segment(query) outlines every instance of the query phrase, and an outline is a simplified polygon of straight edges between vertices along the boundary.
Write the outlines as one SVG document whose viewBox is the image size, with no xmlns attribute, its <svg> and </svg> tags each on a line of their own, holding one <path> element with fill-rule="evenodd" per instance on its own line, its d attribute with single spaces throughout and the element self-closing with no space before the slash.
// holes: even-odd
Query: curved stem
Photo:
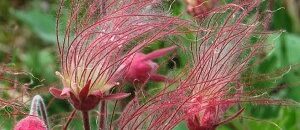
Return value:
<svg viewBox="0 0 300 130">
<path fill-rule="evenodd" d="M 76 112 L 76 109 L 74 109 L 71 114 L 68 118 L 67 122 L 66 123 L 63 128 L 63 130 L 67 130 L 67 128 L 72 120 Z"/>
<path fill-rule="evenodd" d="M 104 130 L 106 126 L 105 127 L 106 115 L 106 102 L 104 99 L 102 102 L 101 100 L 100 108 L 99 123 L 99 130 Z"/>
<path fill-rule="evenodd" d="M 82 111 L 83 121 L 84 125 L 84 129 L 86 130 L 90 130 L 89 117 L 89 115 L 87 111 Z"/>
<path fill-rule="evenodd" d="M 35 95 L 37 96 L 34 96 L 31 104 L 30 115 L 37 116 L 38 116 L 38 110 L 39 110 L 43 120 L 48 130 L 49 128 L 49 126 L 47 112 L 46 107 L 42 98 L 40 95 Z"/>
</svg>

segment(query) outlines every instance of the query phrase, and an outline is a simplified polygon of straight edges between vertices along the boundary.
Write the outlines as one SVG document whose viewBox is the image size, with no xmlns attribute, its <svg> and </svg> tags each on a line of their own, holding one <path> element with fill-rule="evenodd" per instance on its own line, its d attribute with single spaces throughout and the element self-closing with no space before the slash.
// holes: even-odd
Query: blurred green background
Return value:
<svg viewBox="0 0 300 130">
<path fill-rule="evenodd" d="M 55 75 L 55 71 L 59 70 L 59 62 L 57 58 L 56 48 L 55 19 L 58 0 L 0 0 L 0 64 L 10 66 L 18 70 L 23 70 L 30 73 L 30 75 L 18 77 L 18 80 L 25 83 L 30 82 L 29 88 L 34 88 L 29 90 L 28 98 L 37 93 L 43 95 L 47 104 L 51 104 L 48 108 L 52 127 L 56 127 L 54 124 L 62 124 L 60 118 L 65 118 L 72 109 L 65 101 L 55 100 L 49 95 L 47 91 L 49 87 L 58 85 L 59 81 Z M 253 87 L 267 88 L 269 96 L 275 99 L 291 99 L 300 102 L 300 2 L 297 0 L 269 0 L 271 9 L 274 13 L 269 30 L 277 32 L 267 41 L 272 47 L 257 57 L 261 63 L 251 68 L 253 75 L 264 75 L 262 80 L 254 78 L 250 81 L 254 83 Z M 238 119 L 219 128 L 221 130 L 274 130 L 278 129 L 289 130 L 300 130 L 300 111 L 299 107 L 291 106 L 263 105 L 250 105 L 246 107 L 246 112 Z M 7 119 L 7 116 L 13 114 L 14 108 L 9 105 L 1 106 L 0 129 L 7 130 L 11 129 L 15 119 Z M 164 2 L 166 6 L 172 4 L 171 9 L 172 14 L 177 15 L 185 11 L 185 4 L 183 0 L 176 0 L 175 2 L 169 1 Z M 75 120 L 69 129 L 81 129 L 81 121 Z M 2 98 L 4 97 L 8 98 L 12 97 L 7 90 L 1 89 L 0 92 Z M 185 129 L 184 123 L 175 128 L 176 130 Z M 187 17 L 187 13 L 183 13 L 183 17 Z M 29 110 L 25 107 L 24 112 Z M 16 91 L 22 93 L 20 89 Z M 92 124 L 97 124 L 94 120 Z M 157 46 L 152 47 L 154 50 Z M 1 88 L 6 85 L 2 84 Z M 57 125 L 57 128 L 62 127 Z"/>
</svg>

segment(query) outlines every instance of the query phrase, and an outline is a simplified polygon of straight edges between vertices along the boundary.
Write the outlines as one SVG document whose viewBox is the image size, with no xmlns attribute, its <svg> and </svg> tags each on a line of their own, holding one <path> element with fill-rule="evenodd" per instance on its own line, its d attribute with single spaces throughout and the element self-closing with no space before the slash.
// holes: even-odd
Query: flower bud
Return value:
<svg viewBox="0 0 300 130">
<path fill-rule="evenodd" d="M 163 56 L 170 52 L 175 50 L 176 48 L 176 46 L 171 46 L 171 47 L 160 49 L 152 52 L 148 54 L 144 54 L 140 52 L 138 52 L 133 55 L 125 61 L 125 65 L 123 66 L 127 66 L 124 76 L 126 80 L 132 83 L 144 83 L 148 81 L 148 80 L 157 81 L 155 82 L 167 81 L 168 79 L 164 76 L 156 73 L 159 66 L 158 64 L 153 61 L 152 60 Z"/>
<path fill-rule="evenodd" d="M 15 127 L 14 126 L 14 130 L 47 130 L 47 128 L 44 122 L 44 121 L 39 118 L 35 116 L 30 115 L 25 118 L 19 121 Z"/>
</svg>

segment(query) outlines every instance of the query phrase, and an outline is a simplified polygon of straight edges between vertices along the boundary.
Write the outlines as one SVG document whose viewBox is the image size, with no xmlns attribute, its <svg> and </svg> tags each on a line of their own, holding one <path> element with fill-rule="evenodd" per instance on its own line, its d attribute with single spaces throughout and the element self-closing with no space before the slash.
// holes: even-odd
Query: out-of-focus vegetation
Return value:
<svg viewBox="0 0 300 130">
<path fill-rule="evenodd" d="M 48 92 L 48 87 L 61 84 L 55 75 L 55 71 L 59 69 L 59 64 L 56 47 L 55 18 L 58 0 L 0 0 L 0 59 L 1 65 L 12 67 L 17 70 L 21 70 L 28 73 L 24 75 L 10 75 L 13 77 L 17 77 L 20 82 L 29 84 L 25 94 L 27 100 L 37 93 L 41 94 L 45 99 L 48 106 L 48 110 L 50 117 L 51 126 L 55 128 L 54 124 L 60 124 L 68 115 L 71 110 L 71 106 L 66 102 L 53 99 Z M 295 0 L 269 0 L 271 4 L 269 5 L 274 14 L 269 26 L 270 31 L 274 31 L 273 35 L 268 41 L 269 48 L 258 57 L 257 63 L 250 67 L 251 72 L 245 80 L 248 80 L 255 85 L 251 87 L 264 88 L 267 92 L 257 96 L 263 96 L 267 94 L 273 98 L 286 100 L 291 99 L 300 102 L 300 27 L 300 3 Z M 246 109 L 246 113 L 238 118 L 234 121 L 219 128 L 221 130 L 241 129 L 258 130 L 272 130 L 277 129 L 292 130 L 296 130 L 300 129 L 300 109 L 293 106 L 280 106 L 276 105 L 254 106 L 250 106 Z M 10 120 L 5 119 L 7 114 L 11 114 L 14 108 L 9 105 L 1 106 L 1 114 L 6 116 L 0 116 L 0 129 L 12 129 L 14 123 L 12 119 Z M 174 16 L 186 11 L 184 2 L 180 0 L 174 2 L 170 1 L 165 2 L 166 6 L 172 5 L 170 9 Z M 0 96 L 7 98 L 15 98 L 4 87 L 9 85 L 1 82 Z M 71 124 L 70 129 L 76 129 L 81 128 L 81 121 L 75 119 Z M 160 48 L 160 44 L 149 46 L 145 51 Z M 176 129 L 186 129 L 185 125 L 181 123 Z M 14 89 L 19 94 L 23 93 L 23 89 Z M 184 12 L 182 17 L 190 17 Z M 162 73 L 166 67 L 162 67 Z M 54 113 L 65 113 L 59 115 Z M 184 55 L 179 57 L 184 59 Z M 94 120 L 92 124 L 97 124 Z M 26 108 L 24 112 L 29 111 Z"/>
</svg>

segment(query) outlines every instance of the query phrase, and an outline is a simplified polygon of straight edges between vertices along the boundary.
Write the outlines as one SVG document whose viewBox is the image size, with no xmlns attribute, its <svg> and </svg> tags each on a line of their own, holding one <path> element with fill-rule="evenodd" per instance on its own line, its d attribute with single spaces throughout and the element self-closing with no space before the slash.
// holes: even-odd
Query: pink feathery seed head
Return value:
<svg viewBox="0 0 300 130">
<path fill-rule="evenodd" d="M 165 76 L 157 74 L 158 64 L 153 61 L 152 60 L 163 56 L 172 51 L 175 50 L 176 46 L 172 46 L 170 47 L 157 50 L 156 50 L 148 54 L 144 54 L 140 52 L 138 52 L 134 54 L 124 62 L 124 66 L 125 71 L 124 75 L 125 79 L 126 80 L 132 83 L 144 83 L 148 81 L 149 80 L 158 81 L 156 82 L 165 81 L 169 80 Z"/>
<path fill-rule="evenodd" d="M 14 128 L 14 130 L 47 130 L 47 128 L 43 120 L 42 120 L 38 117 L 36 116 L 30 115 L 25 118 L 19 121 Z"/>
<path fill-rule="evenodd" d="M 234 118 L 228 118 L 224 120 L 222 120 L 223 115 L 231 106 L 235 105 L 236 102 L 238 102 L 238 100 L 234 101 L 230 101 L 231 99 L 220 101 L 218 101 L 223 103 L 220 103 L 216 102 L 215 99 L 213 99 L 208 103 L 202 102 L 198 102 L 198 103 L 200 106 L 194 106 L 195 107 L 190 109 L 194 109 L 194 112 L 190 110 L 189 110 L 188 117 L 186 120 L 188 126 L 190 130 L 198 130 L 196 129 L 205 130 L 215 130 L 217 127 L 218 126 L 222 124 L 222 122 L 227 122 L 233 119 Z M 239 112 L 236 116 L 237 116 L 242 113 Z M 200 103 L 205 105 L 200 105 Z M 188 106 L 187 109 L 189 109 L 190 108 Z"/>
<path fill-rule="evenodd" d="M 162 130 L 174 128 L 179 122 L 186 121 L 190 129 L 209 130 L 213 130 L 223 123 L 234 119 L 243 112 L 243 109 L 239 110 L 229 118 L 224 119 L 226 111 L 235 106 L 243 100 L 244 96 L 245 87 L 240 78 L 242 73 L 247 69 L 250 60 L 256 55 L 258 50 L 262 45 L 267 36 L 261 33 L 261 26 L 267 20 L 259 18 L 260 13 L 254 13 L 260 2 L 259 0 L 247 1 L 242 2 L 242 5 L 236 4 L 232 4 L 222 5 L 217 12 L 210 12 L 208 18 L 201 21 L 201 25 L 203 25 L 209 30 L 198 33 L 195 43 L 190 44 L 189 48 L 191 53 L 191 67 L 187 65 L 188 71 L 181 78 L 175 89 L 166 88 L 161 92 L 148 100 L 146 103 L 135 109 L 135 112 L 126 113 L 121 117 L 120 124 L 123 128 L 138 128 L 141 126 L 146 125 L 148 129 L 155 129 Z M 259 40 L 255 43 L 250 43 L 252 35 L 259 35 Z M 139 122 L 136 126 L 132 127 L 132 122 Z M 174 88 L 174 85 L 166 85 L 166 87 Z"/>
<path fill-rule="evenodd" d="M 210 32 L 205 36 L 204 41 L 212 41 L 211 43 L 201 44 L 198 48 L 199 52 L 194 51 L 195 67 L 187 80 L 191 84 L 195 84 L 187 88 L 192 94 L 190 101 L 193 104 L 199 104 L 199 106 L 186 104 L 187 111 L 187 116 L 186 120 L 189 128 L 194 129 L 206 129 L 213 130 L 217 128 L 217 126 L 233 119 L 242 113 L 243 109 L 240 110 L 230 118 L 223 119 L 224 115 L 229 108 L 235 106 L 241 99 L 241 95 L 244 91 L 242 86 L 240 83 L 240 75 L 247 67 L 247 65 L 250 60 L 257 52 L 256 48 L 261 47 L 260 43 L 250 45 L 248 42 L 252 34 L 255 34 L 259 28 L 257 18 L 248 23 L 244 23 L 243 19 L 247 18 L 248 14 L 258 5 L 259 1 L 254 1 L 250 2 L 243 2 L 244 7 L 235 4 L 223 5 L 226 7 L 231 6 L 234 8 L 230 14 L 225 18 L 227 18 L 221 26 L 216 27 L 216 32 Z M 194 100 L 194 98 L 200 96 L 202 100 Z M 243 12 L 238 17 L 236 16 L 239 12 Z M 235 90 L 235 94 L 229 92 Z M 212 36 L 214 37 L 205 37 L 207 36 Z M 247 49 L 249 51 L 245 53 Z M 189 108 L 193 110 L 191 112 Z"/>
<path fill-rule="evenodd" d="M 90 109 L 98 104 L 100 100 L 107 98 L 105 93 L 119 84 L 116 76 L 119 68 L 121 68 L 123 62 L 134 54 L 141 55 L 140 50 L 153 42 L 166 36 L 178 33 L 177 28 L 185 25 L 186 21 L 180 20 L 152 10 L 152 6 L 158 5 L 156 0 L 124 0 L 120 1 L 114 0 L 81 0 L 70 2 L 61 1 L 61 5 L 58 11 L 57 22 L 57 34 L 58 50 L 60 55 L 61 65 L 61 71 L 56 73 L 62 82 L 64 88 L 61 90 L 51 87 L 50 91 L 54 96 L 63 99 L 68 99 L 76 109 Z M 142 64 L 138 64 L 142 70 L 152 74 L 153 80 L 164 80 L 164 77 L 155 74 L 157 64 L 150 60 L 156 55 L 148 57 L 151 59 L 144 60 Z M 65 27 L 61 27 L 61 17 L 65 12 L 68 19 Z M 129 95 L 124 93 L 116 95 L 111 95 L 109 99 L 114 97 L 119 98 Z M 138 43 L 137 47 L 130 50 L 130 44 Z M 71 7 L 65 11 L 61 11 L 66 7 Z M 62 33 L 60 30 L 61 28 L 66 28 Z M 135 77 L 137 73 L 129 73 Z M 69 6 L 65 6 L 65 4 L 72 4 Z M 144 76 L 141 80 L 145 80 Z"/>
</svg>

